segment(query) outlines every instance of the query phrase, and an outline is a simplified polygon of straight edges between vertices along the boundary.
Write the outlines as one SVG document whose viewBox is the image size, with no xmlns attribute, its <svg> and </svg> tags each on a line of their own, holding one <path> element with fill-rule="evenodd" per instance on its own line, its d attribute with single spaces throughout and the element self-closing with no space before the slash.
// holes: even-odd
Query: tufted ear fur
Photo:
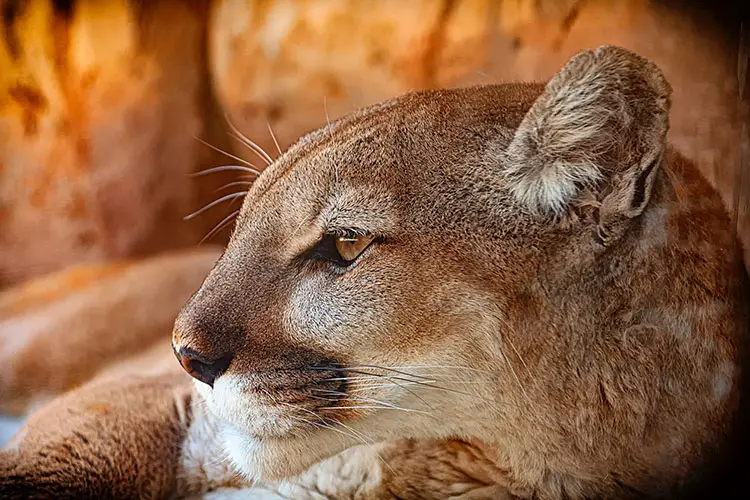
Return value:
<svg viewBox="0 0 750 500">
<path fill-rule="evenodd" d="M 551 79 L 520 125 L 505 154 L 503 169 L 515 198 L 535 213 L 561 217 L 587 192 L 610 214 L 628 218 L 638 216 L 648 203 L 652 185 L 666 145 L 671 88 L 658 68 L 646 59 L 619 47 L 604 46 L 592 51 L 585 51 L 572 58 L 557 75 Z"/>
</svg>

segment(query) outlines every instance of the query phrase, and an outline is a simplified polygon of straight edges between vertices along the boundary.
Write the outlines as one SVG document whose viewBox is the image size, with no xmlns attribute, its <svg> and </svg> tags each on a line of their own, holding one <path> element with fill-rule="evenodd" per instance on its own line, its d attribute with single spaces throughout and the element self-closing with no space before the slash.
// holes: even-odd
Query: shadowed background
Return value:
<svg viewBox="0 0 750 500">
<path fill-rule="evenodd" d="M 670 139 L 717 186 L 745 241 L 750 243 L 750 170 L 747 166 L 748 42 L 741 37 L 742 14 L 727 2 L 681 2 L 634 0 L 383 0 L 197 0 L 193 1 L 143 0 L 3 0 L 0 15 L 0 359 L 0 411 L 22 414 L 46 398 L 88 380 L 110 364 L 158 348 L 167 353 L 171 321 L 218 254 L 210 248 L 198 256 L 187 251 L 238 207 L 241 199 L 228 200 L 186 222 L 183 217 L 221 196 L 246 190 L 245 179 L 242 172 L 227 171 L 196 177 L 189 175 L 214 166 L 242 164 L 200 142 L 197 138 L 263 168 L 263 160 L 230 135 L 229 121 L 274 157 L 278 153 L 269 127 L 284 150 L 305 133 L 355 109 L 411 90 L 521 80 L 547 80 L 575 52 L 605 44 L 624 45 L 659 64 L 674 89 Z M 83 353 L 74 369 L 38 346 L 65 341 Z M 116 331 L 135 332 L 130 342 L 99 342 Z M 210 240 L 216 244 L 225 243 L 231 229 L 230 220 Z M 117 329 L 102 319 L 119 317 Z"/>
</svg>

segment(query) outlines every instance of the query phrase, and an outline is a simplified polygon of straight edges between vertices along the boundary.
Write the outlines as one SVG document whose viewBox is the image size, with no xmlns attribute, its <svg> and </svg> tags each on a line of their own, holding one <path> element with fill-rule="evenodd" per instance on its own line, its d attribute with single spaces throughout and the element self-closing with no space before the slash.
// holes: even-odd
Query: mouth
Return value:
<svg viewBox="0 0 750 500">
<path fill-rule="evenodd" d="M 218 418 L 249 437 L 260 440 L 269 439 L 282 439 L 300 434 L 304 435 L 316 429 L 328 428 L 346 416 L 341 413 L 346 411 L 348 396 L 348 380 L 339 366 L 315 366 L 290 369 L 289 368 L 242 375 L 225 375 L 216 380 L 213 388 L 198 382 L 195 386 L 206 401 L 208 407 Z"/>
<path fill-rule="evenodd" d="M 261 384 L 248 386 L 244 390 L 262 407 L 267 408 L 271 411 L 279 411 L 285 418 L 297 423 L 296 428 L 309 426 L 318 427 L 327 425 L 330 414 L 339 408 L 345 407 L 348 396 L 346 379 L 334 376 L 312 381 L 308 380 L 294 384 L 284 384 L 275 379 L 273 384 Z"/>
<path fill-rule="evenodd" d="M 333 365 L 269 371 L 259 374 L 227 374 L 217 379 L 213 389 L 202 383 L 195 384 L 206 401 L 206 407 L 219 423 L 221 441 L 232 462 L 249 478 L 279 479 L 300 473 L 314 463 L 355 445 L 371 445 L 383 440 L 406 435 L 433 435 L 435 426 L 440 427 L 446 424 L 435 419 L 435 405 L 445 389 L 434 384 L 439 376 L 414 374 L 379 366 L 331 364 Z"/>
<path fill-rule="evenodd" d="M 360 442 L 353 430 L 341 421 L 349 418 L 343 408 L 347 406 L 348 389 L 347 378 L 342 372 L 325 367 L 318 369 L 282 370 L 241 376 L 228 374 L 217 379 L 213 387 L 196 381 L 196 387 L 206 403 L 205 408 L 217 420 L 220 442 L 231 462 L 248 478 L 280 479 L 299 473 L 312 464 Z"/>
<path fill-rule="evenodd" d="M 382 411 L 398 410 L 401 420 L 421 414 L 430 416 L 433 409 L 424 398 L 416 394 L 417 387 L 434 387 L 430 378 L 414 375 L 387 372 L 363 365 L 345 365 L 336 363 L 324 366 L 306 366 L 302 368 L 277 370 L 240 375 L 230 374 L 220 377 L 212 390 L 203 384 L 196 384 L 214 415 L 248 437 L 259 440 L 301 438 L 319 431 L 347 432 L 348 426 Z"/>
</svg>

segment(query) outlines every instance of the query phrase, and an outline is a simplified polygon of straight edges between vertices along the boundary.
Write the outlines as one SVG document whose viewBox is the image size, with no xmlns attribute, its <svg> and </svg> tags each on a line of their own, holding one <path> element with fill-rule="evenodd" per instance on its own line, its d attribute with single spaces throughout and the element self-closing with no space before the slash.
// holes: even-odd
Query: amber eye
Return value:
<svg viewBox="0 0 750 500">
<path fill-rule="evenodd" d="M 345 235 L 335 234 L 328 234 L 321 240 L 317 246 L 313 248 L 310 254 L 311 258 L 330 262 L 339 266 L 347 266 L 354 262 L 376 239 L 374 236 L 367 234 L 357 234 L 353 232 Z"/>
<path fill-rule="evenodd" d="M 341 257 L 343 261 L 350 262 L 355 260 L 370 244 L 373 241 L 374 237 L 369 235 L 354 235 L 352 236 L 340 236 L 336 237 L 335 244 L 336 249 Z"/>
</svg>

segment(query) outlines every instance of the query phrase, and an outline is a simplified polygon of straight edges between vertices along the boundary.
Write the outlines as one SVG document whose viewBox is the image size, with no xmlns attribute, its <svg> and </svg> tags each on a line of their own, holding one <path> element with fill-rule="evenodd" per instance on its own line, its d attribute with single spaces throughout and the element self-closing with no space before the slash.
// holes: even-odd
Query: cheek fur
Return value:
<svg viewBox="0 0 750 500">
<path fill-rule="evenodd" d="M 398 300 L 380 292 L 377 286 L 346 276 L 334 278 L 323 275 L 315 275 L 302 279 L 293 290 L 284 312 L 284 326 L 290 339 L 294 342 L 303 345 L 344 354 L 364 348 L 379 336 L 388 334 L 394 309 L 392 303 Z"/>
</svg>

